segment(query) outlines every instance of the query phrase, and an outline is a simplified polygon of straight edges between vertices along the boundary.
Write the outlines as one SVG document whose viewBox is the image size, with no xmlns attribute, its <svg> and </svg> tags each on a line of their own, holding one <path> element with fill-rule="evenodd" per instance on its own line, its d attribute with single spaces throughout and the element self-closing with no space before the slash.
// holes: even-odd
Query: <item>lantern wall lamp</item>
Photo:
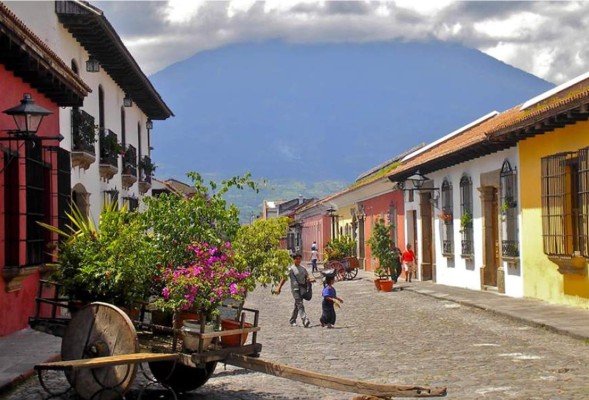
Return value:
<svg viewBox="0 0 589 400">
<path fill-rule="evenodd" d="M 12 116 L 17 127 L 17 130 L 9 130 L 5 131 L 11 136 L 0 138 L 0 141 L 29 140 L 35 141 L 50 140 L 63 140 L 63 135 L 51 136 L 37 136 L 36 134 L 42 121 L 45 116 L 52 114 L 52 112 L 36 104 L 29 93 L 25 93 L 19 105 L 5 110 L 2 113 Z"/>
<path fill-rule="evenodd" d="M 402 190 L 407 190 L 428 191 L 439 191 L 439 188 L 424 188 L 423 186 L 425 182 L 431 179 L 420 173 L 419 168 L 414 174 L 406 178 L 404 181 L 398 182 L 397 186 Z M 407 187 L 410 185 L 412 187 Z"/>
<path fill-rule="evenodd" d="M 131 96 L 127 94 L 126 93 L 123 99 L 123 106 L 126 107 L 132 107 L 133 103 Z"/>
<path fill-rule="evenodd" d="M 86 71 L 91 73 L 95 73 L 100 71 L 100 65 L 99 61 L 95 58 L 91 56 L 90 56 L 88 60 L 86 62 Z"/>
</svg>

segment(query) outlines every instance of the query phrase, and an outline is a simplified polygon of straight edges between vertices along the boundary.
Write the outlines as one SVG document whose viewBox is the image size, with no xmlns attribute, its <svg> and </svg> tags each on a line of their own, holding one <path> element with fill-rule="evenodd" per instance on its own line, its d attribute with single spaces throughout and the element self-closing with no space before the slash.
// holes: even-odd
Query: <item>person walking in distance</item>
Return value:
<svg viewBox="0 0 589 400">
<path fill-rule="evenodd" d="M 316 248 L 312 248 L 311 253 L 312 272 L 316 272 L 318 270 L 317 266 L 318 258 L 318 252 Z"/>
<path fill-rule="evenodd" d="M 296 326 L 297 316 L 299 316 L 304 327 L 310 327 L 310 321 L 305 312 L 303 295 L 305 295 L 307 285 L 307 281 L 309 281 L 309 275 L 306 269 L 301 264 L 302 256 L 296 253 L 293 257 L 293 263 L 289 268 L 289 273 L 288 280 L 290 278 L 291 290 L 294 300 L 294 308 L 289 321 L 292 326 Z M 279 295 L 283 286 L 287 279 L 285 276 L 280 282 L 274 293 Z"/>
<path fill-rule="evenodd" d="M 391 274 L 391 279 L 396 283 L 400 278 L 402 271 L 402 254 L 400 249 L 395 245 L 393 245 L 393 257 L 390 274 Z"/>
<path fill-rule="evenodd" d="M 332 328 L 336 321 L 336 317 L 335 306 L 336 302 L 343 303 L 343 300 L 336 295 L 336 291 L 333 285 L 335 278 L 333 275 L 330 275 L 325 277 L 325 286 L 322 292 L 323 299 L 322 304 L 322 313 L 320 321 L 322 327 Z"/>
<path fill-rule="evenodd" d="M 413 273 L 415 260 L 415 255 L 412 249 L 411 243 L 407 245 L 405 252 L 403 252 L 402 256 L 403 268 L 405 272 L 405 278 L 406 282 L 411 282 L 411 278 Z"/>
</svg>

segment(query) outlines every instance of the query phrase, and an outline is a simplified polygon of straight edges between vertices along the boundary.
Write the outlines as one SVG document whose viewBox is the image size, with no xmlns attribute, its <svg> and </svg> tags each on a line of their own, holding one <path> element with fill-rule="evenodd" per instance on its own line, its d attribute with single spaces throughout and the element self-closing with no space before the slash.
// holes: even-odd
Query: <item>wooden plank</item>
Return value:
<svg viewBox="0 0 589 400">
<path fill-rule="evenodd" d="M 232 365 L 292 380 L 326 388 L 378 397 L 441 397 L 446 395 L 446 387 L 424 387 L 412 385 L 403 385 L 383 384 L 359 381 L 327 375 L 300 369 L 281 364 L 271 362 L 232 353 L 227 356 L 226 363 Z"/>
<path fill-rule="evenodd" d="M 244 333 L 252 332 L 256 332 L 260 331 L 260 327 L 252 327 L 248 328 L 244 327 L 245 328 L 241 328 L 229 330 L 216 331 L 207 333 L 203 333 L 197 332 L 192 331 L 191 334 L 200 337 L 205 338 L 220 337 L 222 336 L 237 335 Z"/>
<path fill-rule="evenodd" d="M 151 353 L 132 353 L 130 354 L 118 355 L 83 359 L 63 361 L 59 361 L 39 364 L 34 367 L 37 370 L 71 370 L 89 368 L 97 368 L 101 367 L 149 362 L 175 360 L 180 358 L 179 354 Z"/>
</svg>

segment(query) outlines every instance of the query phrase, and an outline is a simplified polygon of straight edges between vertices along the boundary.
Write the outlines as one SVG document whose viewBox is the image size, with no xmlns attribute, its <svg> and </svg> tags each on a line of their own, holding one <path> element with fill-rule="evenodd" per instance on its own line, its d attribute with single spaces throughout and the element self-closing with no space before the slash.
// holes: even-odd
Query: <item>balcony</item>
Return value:
<svg viewBox="0 0 589 400">
<path fill-rule="evenodd" d="M 134 146 L 128 145 L 124 153 L 122 161 L 123 161 L 122 184 L 123 188 L 126 189 L 130 188 L 137 180 L 137 152 Z"/>
<path fill-rule="evenodd" d="M 152 162 L 149 156 L 144 156 L 139 163 L 139 190 L 141 194 L 146 193 L 151 187 L 151 178 L 156 168 L 156 167 Z"/>
<path fill-rule="evenodd" d="M 519 245 L 518 241 L 510 240 L 503 240 L 502 243 L 502 256 L 505 258 L 514 258 L 519 257 Z"/>
<path fill-rule="evenodd" d="M 463 239 L 461 242 L 461 257 L 466 259 L 470 259 L 472 258 L 474 253 L 473 248 L 473 240 L 467 239 Z"/>
<path fill-rule="evenodd" d="M 71 155 L 72 167 L 79 167 L 87 170 L 91 164 L 95 162 L 96 158 L 95 151 L 96 133 L 96 129 L 94 117 L 82 110 L 74 109 L 71 112 L 72 142 L 72 150 Z"/>
<path fill-rule="evenodd" d="M 108 182 L 118 171 L 118 157 L 122 149 L 117 140 L 117 135 L 109 129 L 101 129 L 100 134 L 100 162 L 99 166 L 101 178 Z"/>
<path fill-rule="evenodd" d="M 453 252 L 453 241 L 451 240 L 443 240 L 442 243 L 442 252 L 443 256 L 448 257 L 453 257 L 454 253 Z"/>
</svg>

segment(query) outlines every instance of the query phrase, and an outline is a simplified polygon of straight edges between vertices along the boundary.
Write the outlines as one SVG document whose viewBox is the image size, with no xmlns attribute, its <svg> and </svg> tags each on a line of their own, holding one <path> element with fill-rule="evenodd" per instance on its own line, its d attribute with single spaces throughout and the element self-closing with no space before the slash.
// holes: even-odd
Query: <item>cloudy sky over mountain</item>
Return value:
<svg viewBox="0 0 589 400">
<path fill-rule="evenodd" d="M 439 0 L 355 1 L 311 1 L 277 0 L 262 2 L 248 0 L 232 1 L 169 0 L 165 1 L 111 1 L 91 2 L 103 10 L 146 73 L 151 74 L 204 50 L 220 47 L 231 43 L 278 39 L 296 43 L 339 42 L 364 42 L 390 40 L 421 40 L 436 39 L 461 43 L 480 50 L 500 60 L 557 84 L 589 71 L 589 1 L 470 1 L 462 2 Z"/>
</svg>

